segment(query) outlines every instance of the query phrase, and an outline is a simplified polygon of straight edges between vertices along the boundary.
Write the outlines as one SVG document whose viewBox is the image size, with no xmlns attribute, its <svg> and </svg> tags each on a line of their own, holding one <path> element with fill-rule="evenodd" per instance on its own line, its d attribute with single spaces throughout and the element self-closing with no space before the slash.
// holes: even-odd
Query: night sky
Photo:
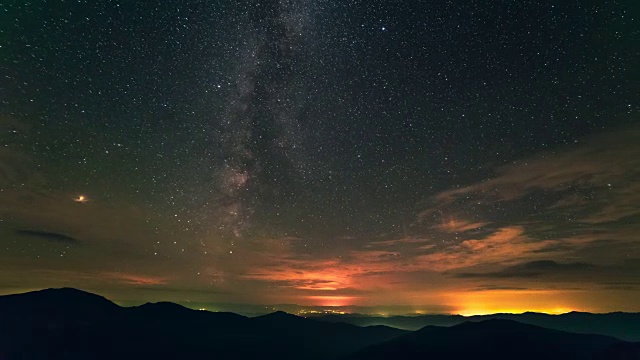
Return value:
<svg viewBox="0 0 640 360">
<path fill-rule="evenodd" d="M 345 305 L 410 309 L 414 311 L 472 314 L 502 311 L 640 311 L 640 23 L 632 1 L 382 1 L 378 0 L 152 1 L 34 1 L 0 2 L 0 293 L 11 293 L 49 287 L 69 286 L 93 291 L 123 303 L 167 300 L 186 303 Z"/>
</svg>

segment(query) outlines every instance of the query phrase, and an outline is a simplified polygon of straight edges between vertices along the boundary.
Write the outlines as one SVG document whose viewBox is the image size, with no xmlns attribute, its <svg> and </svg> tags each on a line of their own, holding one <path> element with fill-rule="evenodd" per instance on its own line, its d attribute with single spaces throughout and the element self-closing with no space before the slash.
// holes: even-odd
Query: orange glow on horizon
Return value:
<svg viewBox="0 0 640 360">
<path fill-rule="evenodd" d="M 492 291 L 474 292 L 463 292 L 450 294 L 450 301 L 457 303 L 453 306 L 457 307 L 456 313 L 464 316 L 483 315 L 501 313 L 507 313 L 518 314 L 528 312 L 534 312 L 550 314 L 561 314 L 573 311 L 583 311 L 583 310 L 571 305 L 572 301 L 569 291 L 553 290 L 490 290 Z"/>
<path fill-rule="evenodd" d="M 545 313 L 543 314 L 558 315 L 568 313 L 574 311 L 580 311 L 572 308 L 564 308 L 562 307 L 545 309 L 529 308 L 503 308 L 497 307 L 498 308 L 487 307 L 483 308 L 481 307 L 477 308 L 470 308 L 457 312 L 458 315 L 466 316 L 485 315 L 496 314 L 500 313 L 513 314 L 520 314 L 528 312 Z"/>
</svg>

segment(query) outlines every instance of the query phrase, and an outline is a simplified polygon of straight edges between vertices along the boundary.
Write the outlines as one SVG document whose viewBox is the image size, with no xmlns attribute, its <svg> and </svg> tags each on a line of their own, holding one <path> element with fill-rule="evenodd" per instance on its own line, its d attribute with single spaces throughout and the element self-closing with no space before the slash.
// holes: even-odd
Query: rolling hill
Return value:
<svg viewBox="0 0 640 360">
<path fill-rule="evenodd" d="M 448 327 L 427 326 L 413 332 L 385 326 L 362 326 L 304 318 L 281 312 L 251 318 L 232 313 L 199 311 L 171 303 L 150 303 L 133 307 L 120 307 L 103 297 L 76 289 L 63 288 L 44 290 L 0 297 L 0 359 L 163 359 L 349 359 L 450 359 L 474 357 L 502 359 L 640 359 L 640 345 L 601 335 L 577 334 L 501 319 L 470 321 Z"/>
</svg>

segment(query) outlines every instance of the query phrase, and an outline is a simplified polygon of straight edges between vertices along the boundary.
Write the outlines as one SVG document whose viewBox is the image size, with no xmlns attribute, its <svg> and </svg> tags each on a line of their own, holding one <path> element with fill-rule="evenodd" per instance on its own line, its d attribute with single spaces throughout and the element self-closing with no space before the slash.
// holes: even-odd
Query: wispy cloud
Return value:
<svg viewBox="0 0 640 360">
<path fill-rule="evenodd" d="M 445 232 L 457 233 L 460 232 L 466 232 L 472 230 L 476 230 L 485 226 L 489 224 L 488 222 L 473 222 L 462 220 L 451 219 L 451 220 L 438 224 L 434 225 L 434 228 L 440 231 Z"/>
<path fill-rule="evenodd" d="M 36 238 L 51 241 L 69 243 L 77 243 L 79 240 L 71 236 L 55 232 L 39 230 L 22 229 L 16 231 L 17 235 L 23 236 L 25 237 Z"/>
<path fill-rule="evenodd" d="M 640 208 L 632 205 L 640 202 L 640 186 L 636 179 L 640 178 L 640 127 L 628 129 L 589 139 L 562 152 L 546 153 L 510 164 L 499 169 L 497 175 L 490 179 L 439 193 L 432 198 L 434 206 L 441 210 L 453 206 L 479 206 L 497 204 L 506 204 L 521 199 L 525 199 L 534 196 L 550 202 L 548 208 L 563 209 L 576 207 L 582 210 L 574 220 L 596 223 L 615 221 L 636 214 L 640 214 Z M 531 209 L 534 215 L 536 209 Z"/>
<path fill-rule="evenodd" d="M 556 276 L 560 275 L 563 276 L 576 274 L 583 277 L 592 272 L 602 270 L 602 267 L 593 264 L 576 262 L 570 263 L 561 263 L 551 260 L 538 260 L 506 267 L 498 271 L 493 272 L 475 273 L 462 272 L 455 274 L 456 277 L 465 278 L 538 278 L 550 275 Z"/>
<path fill-rule="evenodd" d="M 169 278 L 165 277 L 153 276 L 130 273 L 114 272 L 106 272 L 100 274 L 100 276 L 109 279 L 129 285 L 149 286 L 152 285 L 164 285 L 169 282 Z"/>
</svg>

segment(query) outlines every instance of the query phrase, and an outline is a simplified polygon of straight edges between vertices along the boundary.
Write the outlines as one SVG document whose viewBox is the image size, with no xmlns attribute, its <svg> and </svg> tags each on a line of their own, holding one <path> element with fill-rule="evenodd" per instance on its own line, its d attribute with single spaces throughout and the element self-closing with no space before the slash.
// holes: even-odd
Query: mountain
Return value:
<svg viewBox="0 0 640 360">
<path fill-rule="evenodd" d="M 403 330 L 382 326 L 360 327 L 354 325 L 342 323 L 328 323 L 312 319 L 308 319 L 282 312 L 276 312 L 271 314 L 257 317 L 252 319 L 254 325 L 263 333 L 277 334 L 277 339 L 284 339 L 288 342 L 309 349 L 313 348 L 313 352 L 318 355 L 327 355 L 349 353 L 368 345 L 380 342 L 376 339 L 391 339 L 407 332 Z"/>
<path fill-rule="evenodd" d="M 75 289 L 49 289 L 29 293 L 5 296 L 0 296 L 0 359 L 138 359 L 143 358 L 166 359 L 186 358 L 193 359 L 243 359 L 266 358 L 291 359 L 322 359 L 333 358 L 405 334 L 407 331 L 386 327 L 360 327 L 348 324 L 333 324 L 282 313 L 276 313 L 255 318 L 250 318 L 230 313 L 217 313 L 193 310 L 171 303 L 156 303 L 127 308 L 119 306 L 102 297 Z"/>
<path fill-rule="evenodd" d="M 384 359 L 450 358 L 533 359 L 640 359 L 640 344 L 626 342 L 607 336 L 570 333 L 502 319 L 474 320 L 447 327 L 427 326 L 413 332 L 382 326 L 370 326 L 362 327 L 350 324 L 309 319 L 281 312 L 251 318 L 231 313 L 220 313 L 194 310 L 169 302 L 151 303 L 133 307 L 121 307 L 100 296 L 75 289 L 50 289 L 0 297 L 0 359 L 124 359 L 257 359 Z M 572 314 L 573 325 L 582 324 L 574 319 L 591 319 L 583 314 Z M 634 327 L 623 321 L 628 318 L 621 315 L 618 326 L 629 329 Z M 439 317 L 438 321 L 447 321 L 451 318 Z"/>
<path fill-rule="evenodd" d="M 593 359 L 596 354 L 602 354 L 611 349 L 617 354 L 616 348 L 628 344 L 617 339 L 600 335 L 577 334 L 554 330 L 508 320 L 492 319 L 478 322 L 467 322 L 449 327 L 428 326 L 417 331 L 380 344 L 372 345 L 344 358 L 349 360 L 401 359 L 467 359 L 471 358 L 484 359 Z"/>
<path fill-rule="evenodd" d="M 538 313 L 528 312 L 521 314 L 497 314 L 466 317 L 458 315 L 430 315 L 408 316 L 396 316 L 384 317 L 355 314 L 345 315 L 326 315 L 315 318 L 319 320 L 331 322 L 344 322 L 360 326 L 383 325 L 408 330 L 417 330 L 427 325 L 446 326 L 457 325 L 468 321 L 477 322 L 492 319 L 510 320 L 542 327 L 576 333 L 593 334 L 599 334 L 614 337 L 628 341 L 640 341 L 640 313 L 627 313 L 619 312 L 603 314 L 594 314 L 582 312 L 574 312 L 558 315 L 553 315 Z"/>
<path fill-rule="evenodd" d="M 67 317 L 73 314 L 80 315 L 87 315 L 90 313 L 94 315 L 102 314 L 106 315 L 120 308 L 115 304 L 101 296 L 80 290 L 71 288 L 62 288 L 58 289 L 46 289 L 23 294 L 19 294 L 0 296 L 0 313 L 4 316 L 10 316 L 15 312 L 19 312 L 26 313 L 33 316 L 45 314 L 51 316 L 55 314 Z"/>
<path fill-rule="evenodd" d="M 48 351 L 56 352 L 63 351 L 65 345 L 69 339 L 73 339 L 79 344 L 78 349 L 91 344 L 82 342 L 96 324 L 103 323 L 114 317 L 121 308 L 101 296 L 78 290 L 67 288 L 60 289 L 49 289 L 23 294 L 0 296 L 0 359 L 10 358 L 30 358 L 29 354 Z"/>
<path fill-rule="evenodd" d="M 364 326 L 383 325 L 413 331 L 418 330 L 428 325 L 441 326 L 453 326 L 467 321 L 466 317 L 459 315 L 445 315 L 441 314 L 427 315 L 387 316 L 376 316 L 361 314 L 331 314 L 313 317 L 316 319 L 329 322 L 342 322 L 360 326 Z"/>
</svg>

